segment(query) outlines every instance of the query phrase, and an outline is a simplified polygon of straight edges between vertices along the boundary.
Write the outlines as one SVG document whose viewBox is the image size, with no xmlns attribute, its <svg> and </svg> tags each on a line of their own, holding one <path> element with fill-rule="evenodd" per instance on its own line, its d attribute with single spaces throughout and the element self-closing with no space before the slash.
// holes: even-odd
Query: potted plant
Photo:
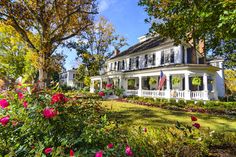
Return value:
<svg viewBox="0 0 236 157">
<path fill-rule="evenodd" d="M 196 76 L 192 78 L 192 85 L 196 86 L 200 86 L 201 84 L 201 78 L 198 76 Z"/>
<path fill-rule="evenodd" d="M 172 85 L 175 86 L 179 85 L 181 80 L 182 79 L 178 76 L 176 76 L 172 78 Z"/>
<path fill-rule="evenodd" d="M 150 76 L 149 83 L 150 87 L 151 85 L 155 85 L 157 82 L 155 78 L 151 77 Z"/>
</svg>

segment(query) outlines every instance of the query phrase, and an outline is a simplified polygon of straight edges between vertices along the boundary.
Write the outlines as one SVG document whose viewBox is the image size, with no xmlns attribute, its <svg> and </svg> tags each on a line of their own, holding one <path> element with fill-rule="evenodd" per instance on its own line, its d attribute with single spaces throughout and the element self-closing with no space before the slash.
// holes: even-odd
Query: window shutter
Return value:
<svg viewBox="0 0 236 157">
<path fill-rule="evenodd" d="M 154 53 L 152 56 L 153 61 L 152 59 L 152 65 L 153 65 L 157 64 L 155 63 L 156 59 L 156 55 Z"/>
<path fill-rule="evenodd" d="M 164 64 L 164 51 L 161 51 L 161 64 Z"/>
<path fill-rule="evenodd" d="M 174 63 L 174 51 L 175 50 L 171 49 L 170 54 L 170 63 Z"/>
</svg>

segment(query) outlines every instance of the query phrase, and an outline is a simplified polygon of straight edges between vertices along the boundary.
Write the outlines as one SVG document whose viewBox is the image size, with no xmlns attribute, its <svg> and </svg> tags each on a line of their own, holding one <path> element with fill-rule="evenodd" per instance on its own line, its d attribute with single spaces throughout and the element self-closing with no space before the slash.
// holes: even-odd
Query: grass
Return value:
<svg viewBox="0 0 236 157">
<path fill-rule="evenodd" d="M 124 127 L 132 128 L 133 127 L 138 126 L 147 127 L 151 127 L 156 128 L 162 126 L 174 126 L 176 123 L 176 121 L 187 124 L 192 125 L 190 116 L 193 115 L 197 117 L 198 119 L 198 123 L 200 123 L 201 127 L 205 129 L 210 128 L 211 130 L 222 131 L 236 131 L 236 117 L 227 117 L 208 114 L 193 113 L 189 112 L 172 111 L 153 107 L 143 106 L 135 104 L 121 102 L 113 101 L 103 101 L 103 106 L 108 109 L 108 113 L 107 114 L 110 119 L 116 120 L 121 123 L 122 123 Z"/>
</svg>

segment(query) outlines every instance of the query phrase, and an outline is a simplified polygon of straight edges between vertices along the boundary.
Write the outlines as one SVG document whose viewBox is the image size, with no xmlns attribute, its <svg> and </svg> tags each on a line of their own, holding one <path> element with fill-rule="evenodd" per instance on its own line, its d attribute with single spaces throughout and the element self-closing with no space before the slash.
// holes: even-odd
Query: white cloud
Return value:
<svg viewBox="0 0 236 157">
<path fill-rule="evenodd" d="M 99 3 L 98 8 L 100 13 L 106 11 L 108 9 L 110 9 L 108 8 L 118 0 L 100 0 Z"/>
</svg>

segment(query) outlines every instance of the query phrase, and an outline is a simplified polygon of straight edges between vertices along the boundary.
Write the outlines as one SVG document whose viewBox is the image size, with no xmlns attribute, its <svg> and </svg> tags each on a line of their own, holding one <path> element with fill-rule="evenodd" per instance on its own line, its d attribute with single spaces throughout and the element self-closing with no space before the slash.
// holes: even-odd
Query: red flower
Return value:
<svg viewBox="0 0 236 157">
<path fill-rule="evenodd" d="M 197 121 L 197 118 L 195 116 L 191 116 L 191 120 L 193 121 Z"/>
<path fill-rule="evenodd" d="M 0 101 L 0 105 L 2 109 L 3 109 L 9 106 L 9 104 L 7 100 L 5 99 L 1 99 Z"/>
<path fill-rule="evenodd" d="M 29 102 L 25 101 L 23 103 L 24 108 L 27 108 L 28 107 L 28 103 Z"/>
<path fill-rule="evenodd" d="M 143 131 L 146 132 L 147 132 L 147 128 L 144 128 Z"/>
<path fill-rule="evenodd" d="M 70 153 L 70 157 L 73 157 L 74 156 L 74 152 L 71 148 Z"/>
<path fill-rule="evenodd" d="M 10 116 L 4 116 L 6 117 L 2 117 L 0 120 L 0 122 L 2 125 L 3 126 L 7 125 L 8 121 L 9 123 Z"/>
<path fill-rule="evenodd" d="M 111 149 L 115 146 L 111 143 L 110 144 L 109 143 L 107 147 L 110 149 Z"/>
<path fill-rule="evenodd" d="M 95 157 L 103 157 L 103 152 L 102 151 L 98 151 L 97 153 L 96 151 Z"/>
<path fill-rule="evenodd" d="M 111 84 L 106 84 L 106 88 L 110 88 L 114 85 Z"/>
<path fill-rule="evenodd" d="M 56 110 L 53 108 L 48 108 L 48 107 L 44 109 L 43 112 L 44 117 L 50 119 L 48 118 L 52 118 L 56 116 L 57 114 Z"/>
<path fill-rule="evenodd" d="M 192 125 L 198 129 L 200 128 L 200 124 L 199 123 L 195 123 Z"/>
<path fill-rule="evenodd" d="M 127 156 L 133 156 L 133 153 L 130 146 L 127 145 L 126 148 L 125 152 Z"/>
<path fill-rule="evenodd" d="M 20 92 L 18 92 L 18 97 L 20 100 L 24 98 L 24 95 Z"/>
<path fill-rule="evenodd" d="M 102 97 L 106 95 L 105 94 L 103 91 L 101 91 L 97 94 Z"/>
<path fill-rule="evenodd" d="M 45 154 L 47 154 L 51 153 L 53 149 L 51 148 L 46 148 L 44 151 Z"/>
<path fill-rule="evenodd" d="M 51 100 L 51 104 L 59 103 L 63 103 L 67 102 L 68 99 L 62 94 L 60 92 L 59 94 L 55 94 L 53 95 Z"/>
</svg>

